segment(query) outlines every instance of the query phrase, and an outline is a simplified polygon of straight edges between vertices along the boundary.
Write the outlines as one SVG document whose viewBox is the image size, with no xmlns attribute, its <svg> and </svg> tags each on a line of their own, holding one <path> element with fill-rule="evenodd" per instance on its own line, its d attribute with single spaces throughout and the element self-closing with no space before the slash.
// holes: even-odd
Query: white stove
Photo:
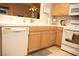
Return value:
<svg viewBox="0 0 79 59">
<path fill-rule="evenodd" d="M 62 49 L 71 53 L 75 55 L 78 55 L 79 57 L 79 21 L 78 20 L 76 21 L 75 19 L 76 22 L 71 21 L 70 25 L 64 27 L 63 35 L 62 40 L 61 49 Z"/>
</svg>

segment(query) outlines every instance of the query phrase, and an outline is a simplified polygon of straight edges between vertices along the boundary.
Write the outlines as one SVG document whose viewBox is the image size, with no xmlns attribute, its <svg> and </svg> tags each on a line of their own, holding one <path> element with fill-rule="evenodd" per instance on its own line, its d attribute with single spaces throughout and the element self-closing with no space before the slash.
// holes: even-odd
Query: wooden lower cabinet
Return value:
<svg viewBox="0 0 79 59">
<path fill-rule="evenodd" d="M 56 34 L 55 36 L 56 32 L 54 31 L 44 31 L 43 33 L 42 31 L 41 42 L 41 48 L 49 47 L 50 46 L 55 44 L 55 42 Z"/>
<path fill-rule="evenodd" d="M 29 37 L 28 46 L 29 44 L 28 48 L 28 52 L 30 52 L 40 49 L 40 40 L 41 36 L 40 38 L 40 32 L 31 32 L 29 35 Z"/>
<path fill-rule="evenodd" d="M 56 38 L 56 31 L 50 31 L 49 34 L 49 46 L 51 46 L 55 44 Z"/>
<path fill-rule="evenodd" d="M 48 45 L 49 41 L 49 36 L 50 38 L 49 33 L 49 31 L 44 31 L 43 33 L 42 31 L 41 40 L 41 48 L 44 48 L 49 46 L 49 43 Z"/>
<path fill-rule="evenodd" d="M 58 28 L 60 29 L 57 29 L 56 41 L 56 45 L 60 47 L 61 47 L 62 37 L 63 32 L 63 28 Z"/>
<path fill-rule="evenodd" d="M 44 48 L 49 47 L 53 45 L 56 45 L 61 46 L 62 32 L 62 28 L 57 28 L 49 27 L 45 28 L 47 27 L 39 27 L 41 28 L 37 27 L 33 27 L 33 29 L 31 26 L 30 30 L 29 34 L 30 32 L 29 36 L 28 47 L 28 53 L 38 50 Z M 38 30 L 38 28 L 39 28 L 39 29 Z"/>
</svg>

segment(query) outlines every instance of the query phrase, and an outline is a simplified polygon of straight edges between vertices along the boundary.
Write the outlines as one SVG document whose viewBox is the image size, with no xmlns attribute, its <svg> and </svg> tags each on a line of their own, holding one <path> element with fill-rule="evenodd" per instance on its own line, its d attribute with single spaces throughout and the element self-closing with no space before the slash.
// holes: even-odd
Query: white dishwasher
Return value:
<svg viewBox="0 0 79 59">
<path fill-rule="evenodd" d="M 2 55 L 5 56 L 23 56 L 27 55 L 28 41 L 29 28 L 27 27 L 2 27 Z"/>
</svg>

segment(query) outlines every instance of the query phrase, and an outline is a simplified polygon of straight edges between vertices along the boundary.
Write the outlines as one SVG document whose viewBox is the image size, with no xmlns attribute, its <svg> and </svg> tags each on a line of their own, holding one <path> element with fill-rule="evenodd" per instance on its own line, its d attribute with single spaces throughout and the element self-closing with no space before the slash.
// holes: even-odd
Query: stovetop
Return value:
<svg viewBox="0 0 79 59">
<path fill-rule="evenodd" d="M 63 28 L 65 29 L 75 30 L 79 31 L 79 25 L 68 25 Z"/>
</svg>

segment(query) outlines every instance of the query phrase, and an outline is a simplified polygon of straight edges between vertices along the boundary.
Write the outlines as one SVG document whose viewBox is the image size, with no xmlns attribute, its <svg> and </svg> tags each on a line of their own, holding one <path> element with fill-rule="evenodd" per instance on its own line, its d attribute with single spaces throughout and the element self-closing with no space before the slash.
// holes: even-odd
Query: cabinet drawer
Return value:
<svg viewBox="0 0 79 59">
<path fill-rule="evenodd" d="M 50 46 L 55 44 L 55 40 L 53 41 L 51 41 L 48 43 L 49 45 Z"/>
<path fill-rule="evenodd" d="M 57 30 L 62 31 L 63 31 L 63 27 L 57 27 Z"/>
<path fill-rule="evenodd" d="M 52 30 L 56 30 L 56 26 L 51 26 L 50 29 Z"/>
<path fill-rule="evenodd" d="M 34 27 L 30 27 L 30 31 L 42 31 L 47 30 L 51 30 L 49 26 L 32 26 Z"/>
</svg>

